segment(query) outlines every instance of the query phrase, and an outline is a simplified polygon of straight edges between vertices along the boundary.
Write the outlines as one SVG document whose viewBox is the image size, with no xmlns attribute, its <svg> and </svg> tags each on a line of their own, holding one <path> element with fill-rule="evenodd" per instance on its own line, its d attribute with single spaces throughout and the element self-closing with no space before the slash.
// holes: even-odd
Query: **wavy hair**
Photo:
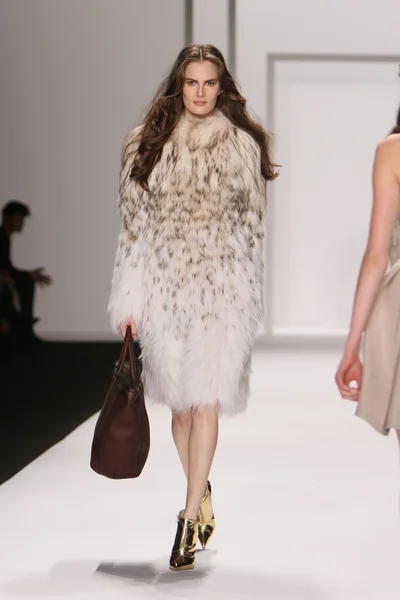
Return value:
<svg viewBox="0 0 400 600">
<path fill-rule="evenodd" d="M 397 119 L 395 127 L 394 127 L 390 133 L 391 134 L 399 134 L 400 132 L 400 107 L 399 107 L 397 115 Z"/>
<path fill-rule="evenodd" d="M 241 95 L 235 82 L 227 67 L 223 54 L 215 46 L 190 44 L 181 51 L 176 60 L 170 73 L 161 84 L 153 100 L 143 121 L 138 141 L 139 145 L 130 174 L 144 189 L 148 190 L 148 179 L 152 171 L 160 159 L 163 148 L 174 130 L 184 110 L 184 106 L 182 93 L 186 68 L 190 62 L 210 61 L 217 66 L 220 85 L 220 94 L 217 101 L 216 107 L 230 120 L 232 124 L 245 131 L 254 139 L 260 148 L 261 158 L 260 165 L 261 173 L 265 180 L 271 180 L 277 177 L 276 167 L 273 163 L 271 157 L 271 138 L 259 122 L 250 116 L 246 108 L 246 99 Z"/>
</svg>

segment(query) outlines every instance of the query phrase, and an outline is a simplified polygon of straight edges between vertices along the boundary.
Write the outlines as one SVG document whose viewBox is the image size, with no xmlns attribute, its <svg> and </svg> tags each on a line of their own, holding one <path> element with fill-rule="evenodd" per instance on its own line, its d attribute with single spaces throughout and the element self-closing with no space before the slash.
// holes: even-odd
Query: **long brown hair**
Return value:
<svg viewBox="0 0 400 600">
<path fill-rule="evenodd" d="M 399 134 L 400 132 L 400 107 L 399 107 L 397 115 L 397 119 L 395 127 L 394 127 L 390 133 L 391 134 Z"/>
<path fill-rule="evenodd" d="M 148 189 L 148 179 L 154 167 L 160 159 L 163 148 L 176 126 L 182 114 L 184 107 L 182 93 L 186 68 L 190 62 L 199 62 L 207 60 L 215 64 L 218 70 L 221 91 L 216 106 L 234 125 L 250 134 L 260 147 L 261 156 L 260 167 L 262 175 L 265 180 L 271 180 L 277 177 L 270 150 L 271 140 L 269 135 L 262 126 L 248 114 L 246 107 L 246 99 L 241 95 L 235 82 L 227 67 L 223 54 L 215 46 L 191 44 L 183 49 L 178 56 L 170 73 L 162 83 L 143 121 L 139 141 L 139 147 L 131 171 L 131 177 L 141 184 L 144 189 Z"/>
</svg>

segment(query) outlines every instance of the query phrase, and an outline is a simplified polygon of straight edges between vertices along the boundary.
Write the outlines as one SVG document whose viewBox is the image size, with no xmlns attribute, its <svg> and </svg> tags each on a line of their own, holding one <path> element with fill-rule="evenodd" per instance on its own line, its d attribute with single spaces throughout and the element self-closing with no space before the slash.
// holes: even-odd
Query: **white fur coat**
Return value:
<svg viewBox="0 0 400 600">
<path fill-rule="evenodd" d="M 122 224 L 113 277 L 109 308 L 110 319 L 114 329 L 132 317 L 136 322 L 143 351 L 143 377 L 147 397 L 153 401 L 167 404 L 174 411 L 218 405 L 222 414 L 234 414 L 244 410 L 247 402 L 252 348 L 261 312 L 262 296 L 264 215 L 266 207 L 266 185 L 261 175 L 259 147 L 250 135 L 235 127 L 220 111 L 202 120 L 182 116 L 149 179 L 149 193 L 145 191 L 128 176 L 137 146 L 138 129 L 131 131 L 124 142 L 119 201 Z"/>
</svg>

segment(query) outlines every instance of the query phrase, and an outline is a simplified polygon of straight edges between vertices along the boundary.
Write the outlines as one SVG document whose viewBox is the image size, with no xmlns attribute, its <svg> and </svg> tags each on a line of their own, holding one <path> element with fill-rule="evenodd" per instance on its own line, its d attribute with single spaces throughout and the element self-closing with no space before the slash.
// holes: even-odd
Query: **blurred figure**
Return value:
<svg viewBox="0 0 400 600">
<path fill-rule="evenodd" d="M 8 333 L 10 328 L 9 322 L 10 318 L 10 314 L 12 311 L 12 294 L 11 290 L 12 280 L 11 276 L 5 271 L 0 271 L 0 334 Z"/>
<path fill-rule="evenodd" d="M 35 285 L 48 286 L 51 282 L 51 278 L 44 272 L 44 268 L 39 268 L 30 271 L 17 269 L 11 262 L 11 241 L 13 233 L 22 233 L 26 217 L 30 216 L 30 209 L 24 204 L 13 199 L 3 207 L 0 231 L 0 300 L 1 310 L 4 314 L 4 319 L 13 325 L 17 324 L 24 339 L 37 340 L 33 332 L 33 326 L 38 321 L 33 314 Z M 14 306 L 13 299 L 16 295 L 18 302 L 18 308 Z"/>
<path fill-rule="evenodd" d="M 358 401 L 357 415 L 363 418 L 379 432 L 387 435 L 391 429 L 396 429 L 400 441 L 400 396 L 395 393 L 395 384 L 398 359 L 399 343 L 396 339 L 397 323 L 400 311 L 395 307 L 399 305 L 400 298 L 391 297 L 391 308 L 389 305 L 386 285 L 395 277 L 400 264 L 400 109 L 398 110 L 396 127 L 378 144 L 373 167 L 373 206 L 370 225 L 369 237 L 360 272 L 355 297 L 350 329 L 341 361 L 336 374 L 336 383 L 343 398 Z M 360 351 L 363 334 L 367 330 L 367 343 L 364 348 L 365 370 L 363 375 L 363 365 L 360 359 Z M 384 279 L 389 263 L 391 267 L 390 273 Z M 379 326 L 371 329 L 372 321 Z M 368 334 L 373 331 L 372 337 Z"/>
</svg>

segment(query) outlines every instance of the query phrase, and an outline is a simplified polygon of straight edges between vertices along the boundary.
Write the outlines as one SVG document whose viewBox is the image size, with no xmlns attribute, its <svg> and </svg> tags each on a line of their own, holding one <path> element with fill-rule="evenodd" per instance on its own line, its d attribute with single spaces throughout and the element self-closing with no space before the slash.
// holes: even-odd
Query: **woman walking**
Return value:
<svg viewBox="0 0 400 600">
<path fill-rule="evenodd" d="M 245 100 L 240 94 L 220 51 L 211 45 L 190 45 L 181 51 L 169 75 L 162 84 L 141 126 L 129 133 L 123 145 L 119 201 L 122 224 L 113 277 L 109 309 L 112 325 L 124 335 L 129 324 L 142 345 L 143 381 L 148 400 L 168 405 L 172 412 L 172 434 L 187 480 L 186 504 L 178 516 L 177 532 L 170 559 L 170 568 L 176 570 L 193 568 L 197 540 L 205 547 L 214 531 L 215 521 L 208 478 L 217 444 L 219 415 L 243 413 L 247 403 L 252 348 L 261 313 L 262 297 L 264 216 L 266 208 L 266 182 L 276 176 L 270 156 L 268 133 L 247 113 Z"/>
<path fill-rule="evenodd" d="M 396 430 L 400 441 L 400 399 L 398 385 L 400 381 L 400 338 L 398 334 L 400 317 L 400 108 L 396 125 L 390 134 L 379 143 L 376 152 L 373 171 L 373 208 L 371 217 L 369 237 L 360 272 L 355 298 L 350 329 L 343 356 L 336 374 L 336 382 L 343 398 L 358 401 L 357 415 L 366 421 L 380 433 L 387 435 L 392 429 Z M 363 365 L 360 358 L 360 350 L 364 331 L 365 336 Z M 387 272 L 388 264 L 392 268 Z"/>
</svg>

